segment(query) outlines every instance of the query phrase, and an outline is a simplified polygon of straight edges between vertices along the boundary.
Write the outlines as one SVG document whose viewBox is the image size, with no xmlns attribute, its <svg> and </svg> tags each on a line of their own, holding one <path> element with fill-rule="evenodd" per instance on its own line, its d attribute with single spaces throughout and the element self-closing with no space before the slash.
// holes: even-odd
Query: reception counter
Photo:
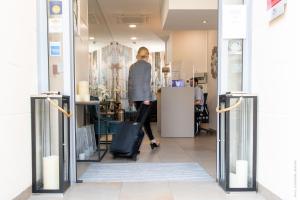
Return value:
<svg viewBox="0 0 300 200">
<path fill-rule="evenodd" d="M 161 133 L 161 137 L 194 137 L 194 88 L 190 87 L 182 88 L 176 88 L 166 87 L 161 89 L 161 93 L 158 99 L 158 104 L 159 114 L 158 121 L 160 121 L 158 125 Z"/>
</svg>

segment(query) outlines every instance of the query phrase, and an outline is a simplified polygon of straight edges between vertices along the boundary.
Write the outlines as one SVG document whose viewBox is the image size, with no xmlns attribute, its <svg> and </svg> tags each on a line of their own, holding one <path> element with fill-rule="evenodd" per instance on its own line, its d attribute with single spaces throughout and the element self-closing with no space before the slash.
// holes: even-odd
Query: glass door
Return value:
<svg viewBox="0 0 300 200">
<path fill-rule="evenodd" d="M 219 123 L 220 129 L 218 141 L 219 151 L 219 156 L 220 160 L 219 165 L 219 184 L 225 189 L 226 178 L 225 161 L 225 135 L 226 127 L 225 114 L 227 113 L 221 113 L 219 116 Z M 220 100 L 220 109 L 225 109 L 226 103 L 225 99 L 222 100 L 224 101 Z"/>
</svg>

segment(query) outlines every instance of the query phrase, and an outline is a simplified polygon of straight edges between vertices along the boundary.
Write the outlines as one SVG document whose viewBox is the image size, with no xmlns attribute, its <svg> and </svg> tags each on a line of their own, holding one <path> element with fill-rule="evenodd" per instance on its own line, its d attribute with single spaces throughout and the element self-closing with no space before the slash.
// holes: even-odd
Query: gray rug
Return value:
<svg viewBox="0 0 300 200">
<path fill-rule="evenodd" d="M 164 181 L 213 181 L 213 178 L 209 176 L 205 170 L 197 163 L 121 163 L 108 163 L 92 163 L 88 168 L 85 173 L 83 173 L 80 179 L 86 182 L 141 182 Z"/>
</svg>

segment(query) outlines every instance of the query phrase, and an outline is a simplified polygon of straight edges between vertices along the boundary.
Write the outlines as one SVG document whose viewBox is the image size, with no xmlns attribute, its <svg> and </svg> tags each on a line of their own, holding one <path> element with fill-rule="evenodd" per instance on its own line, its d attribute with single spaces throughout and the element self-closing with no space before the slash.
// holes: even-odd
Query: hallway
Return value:
<svg viewBox="0 0 300 200">
<path fill-rule="evenodd" d="M 49 195 L 45 196 L 33 195 L 29 200 L 57 200 L 61 199 L 68 200 L 142 200 L 221 200 L 225 199 L 236 200 L 265 200 L 259 195 L 252 192 L 226 194 L 216 182 L 199 182 L 195 181 L 191 182 L 165 181 L 167 182 L 126 182 L 104 183 L 85 183 L 73 185 L 65 194 L 63 198 Z M 216 154 L 215 135 L 202 135 L 195 138 L 160 138 L 161 147 L 155 151 L 151 151 L 146 137 L 144 140 L 139 158 L 137 162 L 198 162 L 208 173 L 214 180 L 216 176 L 215 168 L 216 162 Z M 105 163 L 119 163 L 134 162 L 126 159 L 119 159 L 113 160 L 110 154 L 108 152 L 103 161 Z M 80 174 L 88 167 L 89 163 L 80 163 Z"/>
</svg>

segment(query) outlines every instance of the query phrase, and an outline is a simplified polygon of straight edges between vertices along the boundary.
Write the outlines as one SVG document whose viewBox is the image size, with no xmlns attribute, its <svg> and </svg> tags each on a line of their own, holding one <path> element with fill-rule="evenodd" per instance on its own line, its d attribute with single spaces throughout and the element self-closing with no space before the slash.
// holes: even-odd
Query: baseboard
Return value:
<svg viewBox="0 0 300 200">
<path fill-rule="evenodd" d="M 17 196 L 14 198 L 12 199 L 15 200 L 28 200 L 30 197 L 32 193 L 32 188 L 31 186 L 29 187 L 22 192 Z"/>
<path fill-rule="evenodd" d="M 283 200 L 280 198 L 268 189 L 259 183 L 258 184 L 258 193 L 259 193 L 267 200 Z"/>
</svg>

